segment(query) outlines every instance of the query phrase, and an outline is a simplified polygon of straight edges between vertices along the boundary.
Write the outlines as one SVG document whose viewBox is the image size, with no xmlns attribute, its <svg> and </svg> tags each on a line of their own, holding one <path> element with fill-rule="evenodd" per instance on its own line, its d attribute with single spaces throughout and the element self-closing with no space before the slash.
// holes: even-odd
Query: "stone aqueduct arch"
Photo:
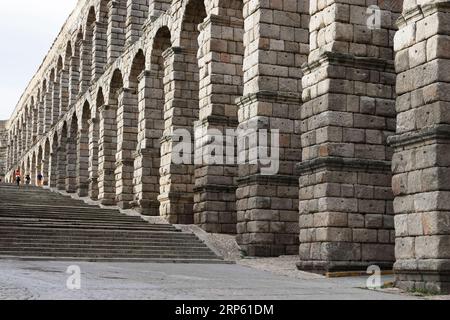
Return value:
<svg viewBox="0 0 450 320">
<path fill-rule="evenodd" d="M 34 176 L 42 170 L 49 186 L 91 197 L 105 204 L 137 209 L 144 214 L 165 216 L 171 223 L 195 223 L 210 232 L 236 233 L 238 242 L 249 255 L 272 256 L 300 253 L 299 269 L 318 271 L 361 269 L 373 264 L 388 268 L 394 264 L 399 286 L 448 292 L 450 285 L 450 195 L 448 191 L 449 161 L 448 76 L 450 32 L 448 1 L 373 1 L 381 9 L 378 28 L 369 28 L 366 1 L 312 1 L 198 0 L 89 0 L 75 10 L 21 99 L 9 123 L 7 156 L 8 180 L 12 181 L 16 167 Z M 180 128 L 193 130 L 246 128 L 252 124 L 264 129 L 280 129 L 280 173 L 274 176 L 263 176 L 258 165 L 224 165 L 180 166 L 172 163 L 173 130 Z"/>
</svg>

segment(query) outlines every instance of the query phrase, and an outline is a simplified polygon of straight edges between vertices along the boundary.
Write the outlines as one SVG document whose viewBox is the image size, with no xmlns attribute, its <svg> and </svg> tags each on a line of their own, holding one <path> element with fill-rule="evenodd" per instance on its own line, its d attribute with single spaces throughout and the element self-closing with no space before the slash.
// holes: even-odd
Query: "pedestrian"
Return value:
<svg viewBox="0 0 450 320">
<path fill-rule="evenodd" d="M 20 170 L 17 170 L 16 173 L 16 178 L 15 178 L 17 186 L 20 188 L 21 177 L 20 174 Z"/>
<path fill-rule="evenodd" d="M 25 178 L 26 182 L 27 187 L 29 184 L 30 186 L 31 180 L 31 178 L 29 174 L 27 174 Z"/>
<path fill-rule="evenodd" d="M 38 182 L 38 186 L 42 186 L 43 176 L 41 173 L 38 173 L 37 178 Z"/>
</svg>

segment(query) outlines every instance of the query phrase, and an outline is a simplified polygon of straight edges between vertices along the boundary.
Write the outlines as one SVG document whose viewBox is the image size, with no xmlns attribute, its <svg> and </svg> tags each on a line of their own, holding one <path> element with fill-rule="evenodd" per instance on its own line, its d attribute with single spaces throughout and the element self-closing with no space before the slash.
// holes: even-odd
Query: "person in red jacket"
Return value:
<svg viewBox="0 0 450 320">
<path fill-rule="evenodd" d="M 15 178 L 17 186 L 20 187 L 21 177 L 20 171 L 21 170 L 17 169 L 15 174 Z"/>
</svg>

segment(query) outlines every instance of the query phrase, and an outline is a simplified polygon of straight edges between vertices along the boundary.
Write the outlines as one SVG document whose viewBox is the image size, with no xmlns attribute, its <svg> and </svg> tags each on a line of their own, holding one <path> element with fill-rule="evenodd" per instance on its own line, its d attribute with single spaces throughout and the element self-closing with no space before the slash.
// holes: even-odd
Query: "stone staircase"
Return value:
<svg viewBox="0 0 450 320">
<path fill-rule="evenodd" d="M 20 187 L 2 184 L 0 188 L 0 258 L 17 258 L 35 260 L 119 261 L 136 262 L 215 263 L 223 263 L 222 259 L 214 254 L 210 249 L 193 234 L 182 232 L 173 226 L 164 224 L 150 224 L 139 217 L 129 216 L 112 209 L 104 209 L 86 204 L 82 201 L 73 199 L 41 188 L 33 187 Z"/>
</svg>

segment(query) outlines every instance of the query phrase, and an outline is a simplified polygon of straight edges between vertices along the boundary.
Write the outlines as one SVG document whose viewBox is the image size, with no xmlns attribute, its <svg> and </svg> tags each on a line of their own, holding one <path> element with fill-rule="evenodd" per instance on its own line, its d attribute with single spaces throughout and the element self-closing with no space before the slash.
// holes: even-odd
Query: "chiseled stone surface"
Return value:
<svg viewBox="0 0 450 320">
<path fill-rule="evenodd" d="M 322 270 L 327 271 L 361 269 L 375 264 L 385 269 L 391 268 L 394 261 L 394 220 L 392 206 L 393 195 L 391 189 L 391 165 L 392 151 L 387 145 L 386 139 L 395 132 L 395 77 L 393 49 L 390 38 L 395 32 L 395 21 L 402 8 L 393 2 L 391 6 L 382 11 L 383 17 L 378 28 L 370 29 L 367 24 L 368 19 L 366 2 L 333 0 L 328 2 L 312 1 L 310 30 L 311 46 L 308 63 L 304 65 L 303 89 L 303 102 L 300 120 L 297 124 L 297 131 L 301 133 L 302 161 L 298 166 L 300 177 L 300 257 L 299 268 L 306 270 Z M 384 1 L 372 1 L 375 6 L 383 7 Z"/>
<path fill-rule="evenodd" d="M 426 1 L 421 6 L 404 13 L 398 24 L 400 31 L 396 34 L 395 43 L 397 72 L 397 134 L 390 141 L 395 150 L 393 158 L 393 191 L 396 198 L 394 202 L 396 242 L 395 248 L 397 260 L 394 267 L 397 275 L 397 284 L 400 288 L 441 292 L 450 292 L 450 195 L 448 183 L 450 160 L 450 136 L 449 99 L 447 87 L 450 81 L 448 74 L 450 63 L 448 45 L 450 6 L 448 2 L 435 3 Z"/>
</svg>

